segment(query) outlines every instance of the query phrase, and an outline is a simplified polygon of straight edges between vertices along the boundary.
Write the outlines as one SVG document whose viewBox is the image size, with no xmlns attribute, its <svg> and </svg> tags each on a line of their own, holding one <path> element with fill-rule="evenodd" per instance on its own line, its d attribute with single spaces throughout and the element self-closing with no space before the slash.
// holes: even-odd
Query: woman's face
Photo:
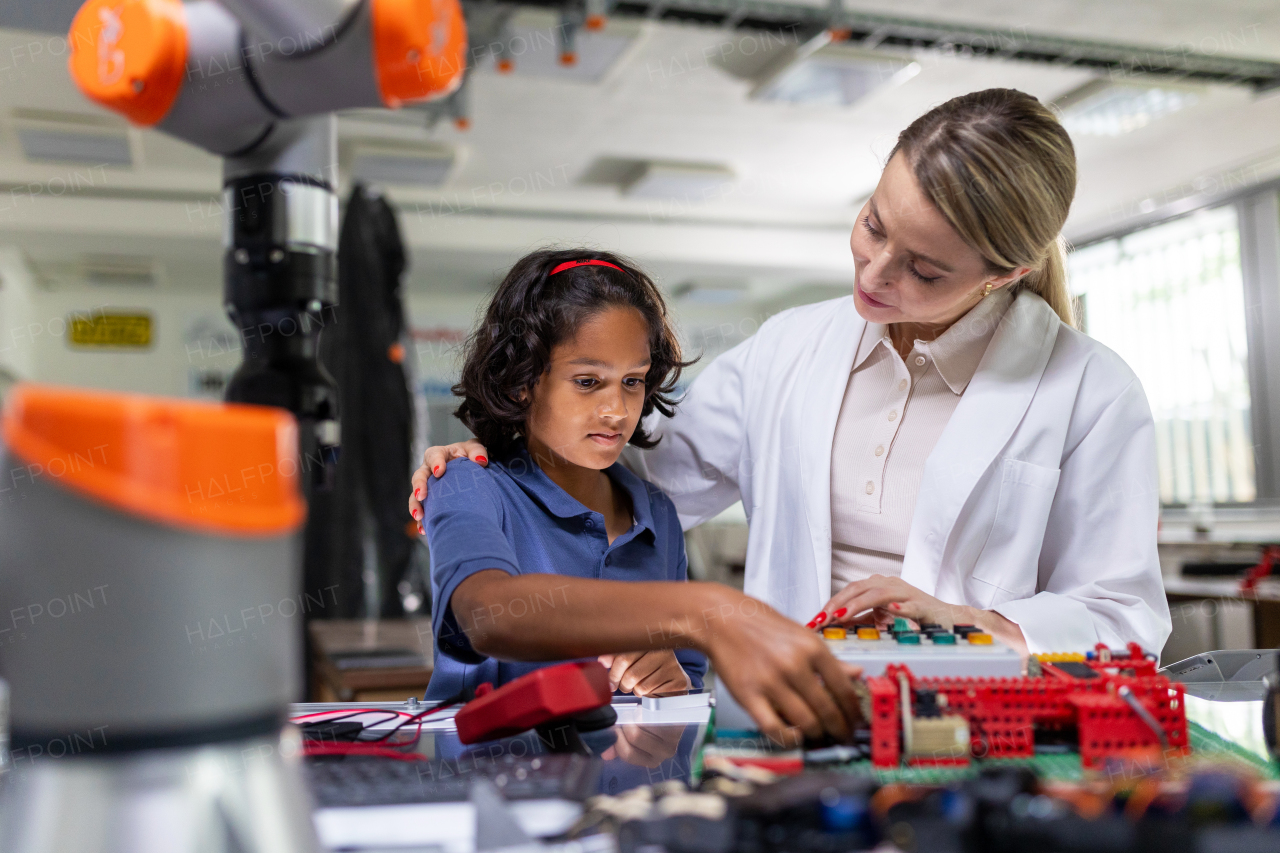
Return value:
<svg viewBox="0 0 1280 853">
<path fill-rule="evenodd" d="M 604 470 L 616 461 L 638 425 L 645 398 L 645 380 L 650 364 L 649 329 L 642 314 L 632 307 L 609 307 L 584 321 L 573 338 L 553 347 L 549 367 L 534 389 L 525 427 L 527 443 L 534 458 L 543 468 L 568 463 L 589 469 Z"/>
<path fill-rule="evenodd" d="M 1001 276 L 992 275 L 980 254 L 966 243 L 921 191 L 905 155 L 899 152 L 888 163 L 872 196 L 860 212 L 850 240 L 855 266 L 855 307 L 864 319 L 877 324 L 908 323 L 946 326 L 958 319 L 981 299 L 987 283 L 1000 288 L 1027 271 L 1023 268 Z"/>
</svg>

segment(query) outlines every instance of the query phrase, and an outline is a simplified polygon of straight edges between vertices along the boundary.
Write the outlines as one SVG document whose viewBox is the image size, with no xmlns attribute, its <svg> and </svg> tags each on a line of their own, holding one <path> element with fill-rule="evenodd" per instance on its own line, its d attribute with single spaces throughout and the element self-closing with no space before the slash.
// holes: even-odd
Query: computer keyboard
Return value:
<svg viewBox="0 0 1280 853">
<path fill-rule="evenodd" d="M 601 764 L 599 759 L 569 754 L 550 754 L 523 758 L 511 756 L 468 758 L 461 761 L 446 759 L 408 761 L 368 756 L 329 756 L 308 758 L 305 762 L 306 776 L 317 807 L 369 806 L 460 801 L 468 799 L 471 781 L 479 775 L 491 779 L 507 800 L 558 799 L 581 801 L 598 793 Z"/>
</svg>

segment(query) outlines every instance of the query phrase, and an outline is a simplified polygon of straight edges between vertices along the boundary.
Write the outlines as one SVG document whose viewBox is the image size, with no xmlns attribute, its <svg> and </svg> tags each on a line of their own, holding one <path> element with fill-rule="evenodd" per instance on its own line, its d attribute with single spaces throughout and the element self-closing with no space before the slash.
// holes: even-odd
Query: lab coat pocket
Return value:
<svg viewBox="0 0 1280 853">
<path fill-rule="evenodd" d="M 1035 594 L 1038 576 L 1038 559 L 1061 470 L 1013 459 L 1005 459 L 1003 463 L 1000 491 L 993 525 L 966 586 L 967 597 L 973 605 L 988 609 L 1010 600 L 1027 598 Z"/>
</svg>

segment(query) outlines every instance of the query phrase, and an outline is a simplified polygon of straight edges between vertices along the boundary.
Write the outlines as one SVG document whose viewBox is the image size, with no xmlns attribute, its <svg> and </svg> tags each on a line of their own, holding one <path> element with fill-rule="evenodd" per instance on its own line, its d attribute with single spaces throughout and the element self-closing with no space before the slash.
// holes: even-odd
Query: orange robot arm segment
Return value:
<svg viewBox="0 0 1280 853">
<path fill-rule="evenodd" d="M 88 0 L 75 16 L 68 37 L 70 48 L 69 68 L 72 78 L 87 97 L 103 106 L 123 114 L 136 124 L 150 126 L 160 122 L 172 106 L 182 87 L 188 47 L 185 15 L 181 0 Z"/>
<path fill-rule="evenodd" d="M 386 106 L 396 108 L 404 103 L 450 94 L 460 85 L 466 69 L 467 33 L 461 6 L 458 0 L 372 0 L 373 55 L 379 91 Z"/>
</svg>

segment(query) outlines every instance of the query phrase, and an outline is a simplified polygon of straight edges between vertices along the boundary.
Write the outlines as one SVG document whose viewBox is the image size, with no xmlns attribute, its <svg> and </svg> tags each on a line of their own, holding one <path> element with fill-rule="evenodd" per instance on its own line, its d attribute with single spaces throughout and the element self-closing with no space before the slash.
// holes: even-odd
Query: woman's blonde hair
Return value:
<svg viewBox="0 0 1280 853">
<path fill-rule="evenodd" d="M 890 156 L 902 151 L 924 193 L 968 244 L 981 254 L 994 274 L 1006 274 L 1023 265 L 1033 270 L 1009 287 L 1028 289 L 1041 296 L 1067 325 L 1075 325 L 1065 266 L 1066 243 L 1060 234 L 1075 193 L 1077 178 L 1076 157 L 1071 139 L 1053 112 L 1031 96 L 1015 89 L 989 89 L 956 97 L 927 112 L 902 131 Z"/>
</svg>

